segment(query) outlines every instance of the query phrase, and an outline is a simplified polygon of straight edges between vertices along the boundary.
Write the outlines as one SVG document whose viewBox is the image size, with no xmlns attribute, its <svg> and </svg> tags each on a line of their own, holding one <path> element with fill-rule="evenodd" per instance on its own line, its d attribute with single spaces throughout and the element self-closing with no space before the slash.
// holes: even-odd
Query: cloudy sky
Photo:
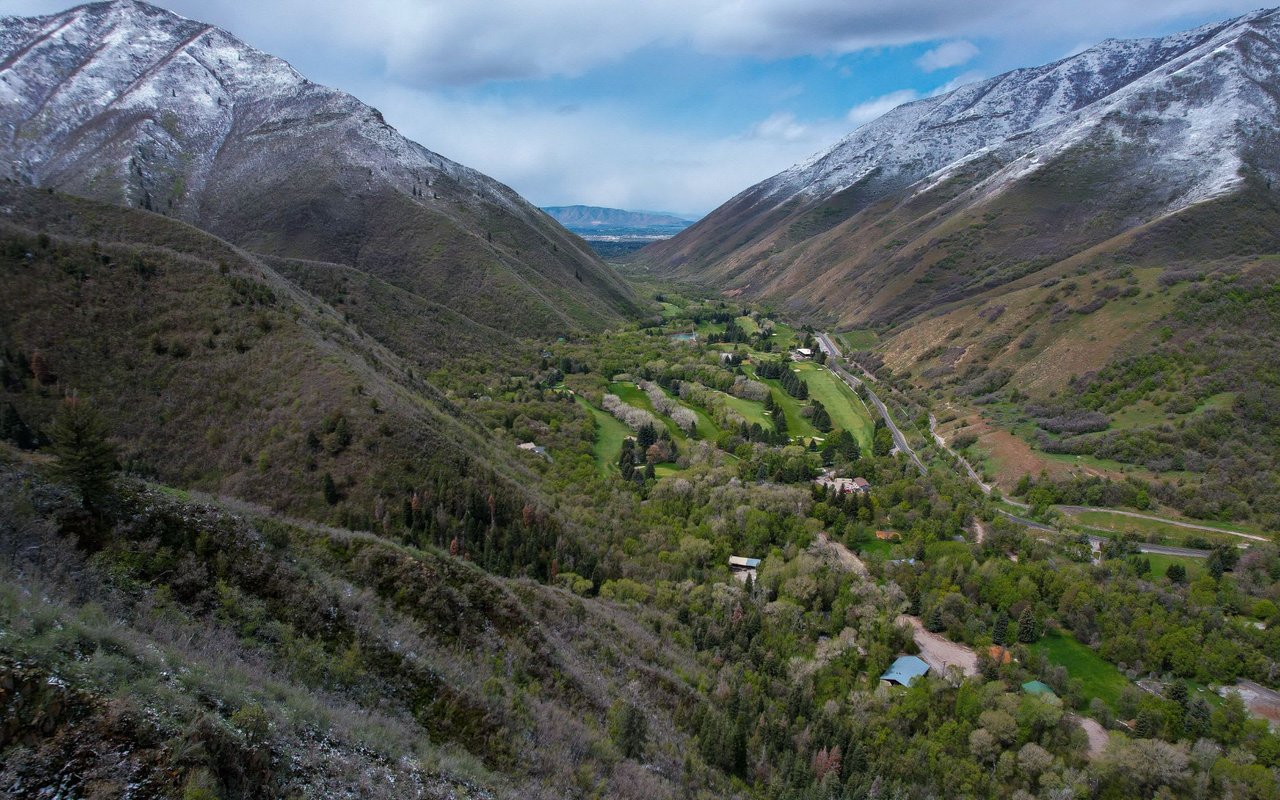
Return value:
<svg viewBox="0 0 1280 800">
<path fill-rule="evenodd" d="M 505 181 L 538 205 L 585 204 L 702 214 L 755 182 L 823 149 L 849 131 L 902 102 L 1019 67 L 1054 61 L 1106 38 L 1159 35 L 1236 15 L 1254 9 L 1256 0 L 675 0 L 158 0 L 157 4 L 228 29 L 252 45 L 284 58 L 310 78 L 348 91 L 382 110 L 388 121 L 429 148 Z M 74 0 L 0 0 L 3 15 L 60 11 Z"/>
</svg>

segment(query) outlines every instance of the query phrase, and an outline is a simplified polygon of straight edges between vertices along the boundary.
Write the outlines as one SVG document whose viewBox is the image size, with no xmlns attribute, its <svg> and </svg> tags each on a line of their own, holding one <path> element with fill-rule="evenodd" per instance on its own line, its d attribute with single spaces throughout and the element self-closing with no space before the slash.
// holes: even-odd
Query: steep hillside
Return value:
<svg viewBox="0 0 1280 800">
<path fill-rule="evenodd" d="M 309 82 L 284 62 L 253 49 L 222 30 L 131 0 L 86 5 L 52 17 L 0 19 L 0 147 L 6 175 L 18 181 L 160 212 L 195 224 L 249 250 L 275 256 L 345 264 L 479 322 L 515 334 L 547 334 L 599 327 L 632 309 L 630 289 L 581 242 L 505 186 L 405 139 L 374 110 L 346 94 Z"/>
<path fill-rule="evenodd" d="M 1040 68 L 1020 70 L 898 108 L 854 132 L 828 151 L 749 189 L 679 236 L 641 252 L 636 265 L 664 274 L 711 284 L 737 295 L 766 298 L 799 313 L 845 327 L 905 320 L 946 303 L 974 298 L 1023 278 L 1043 280 L 1041 273 L 1078 254 L 1115 248 L 1116 238 L 1200 205 L 1227 202 L 1246 191 L 1261 215 L 1244 217 L 1246 226 L 1262 220 L 1260 235 L 1231 248 L 1269 251 L 1278 243 L 1270 185 L 1278 169 L 1273 135 L 1279 115 L 1274 90 L 1279 69 L 1280 13 L 1260 12 L 1159 40 L 1109 41 L 1069 59 Z"/>
<path fill-rule="evenodd" d="M 0 184 L 0 349 L 0 404 L 10 404 L 32 431 L 43 429 L 64 393 L 75 391 L 91 399 L 111 418 L 126 468 L 179 485 L 226 493 L 315 517 L 337 517 L 364 528 L 377 524 L 416 491 L 438 499 L 447 518 L 499 490 L 498 516 L 519 515 L 524 503 L 536 500 L 534 481 L 508 453 L 494 458 L 492 446 L 461 410 L 427 381 L 414 363 L 414 332 L 378 331 L 407 355 L 402 357 L 377 341 L 354 320 L 299 288 L 259 259 L 189 225 L 151 213 L 27 188 Z"/>
<path fill-rule="evenodd" d="M 403 797 L 437 800 L 587 796 L 593 791 L 636 800 L 669 799 L 692 772 L 689 711 L 707 705 L 697 690 L 715 675 L 688 645 L 689 629 L 661 611 L 620 606 L 528 581 L 500 579 L 437 550 L 412 548 L 365 533 L 301 524 L 248 508 L 186 498 L 130 481 L 122 483 L 115 518 L 88 549 L 68 523 L 78 512 L 75 496 L 0 446 L 0 684 L 0 793 L 11 797 L 56 788 L 63 796 L 161 798 Z M 728 780 L 714 769 L 698 766 L 698 784 L 728 797 Z"/>
</svg>

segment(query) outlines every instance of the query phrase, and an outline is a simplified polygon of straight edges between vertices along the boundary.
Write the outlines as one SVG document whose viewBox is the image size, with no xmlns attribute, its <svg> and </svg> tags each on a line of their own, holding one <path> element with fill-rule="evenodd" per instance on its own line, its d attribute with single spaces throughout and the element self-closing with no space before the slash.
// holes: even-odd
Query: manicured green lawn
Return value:
<svg viewBox="0 0 1280 800">
<path fill-rule="evenodd" d="M 1174 564 L 1180 564 L 1185 567 L 1188 580 L 1193 580 L 1203 574 L 1206 568 L 1206 559 L 1150 553 L 1144 553 L 1139 556 L 1148 560 L 1151 565 L 1151 577 L 1164 579 L 1168 567 Z"/>
<path fill-rule="evenodd" d="M 602 474 L 606 474 L 615 469 L 622 450 L 622 442 L 633 433 L 627 426 L 606 412 L 594 406 L 578 395 L 575 401 L 591 413 L 595 421 L 596 441 L 593 450 L 598 471 Z"/>
<path fill-rule="evenodd" d="M 776 408 L 781 408 L 786 418 L 788 435 L 792 437 L 823 437 L 822 433 L 817 430 L 799 413 L 803 403 L 787 393 L 778 380 L 760 378 L 751 365 L 744 365 L 743 369 L 749 378 L 763 383 L 771 387 Z"/>
<path fill-rule="evenodd" d="M 1107 703 L 1114 709 L 1124 688 L 1129 682 L 1116 667 L 1103 659 L 1091 648 L 1081 643 L 1069 634 L 1055 631 L 1045 635 L 1033 648 L 1043 654 L 1051 663 L 1065 667 L 1070 677 L 1082 681 L 1084 696 L 1090 699 L 1097 697 Z"/>
<path fill-rule="evenodd" d="M 860 553 L 868 556 L 877 554 L 886 559 L 891 558 L 894 546 L 893 542 L 873 538 L 866 542 L 860 543 L 856 546 Z"/>
<path fill-rule="evenodd" d="M 811 398 L 821 402 L 827 410 L 835 428 L 846 430 L 854 436 L 865 451 L 870 451 L 874 429 L 874 423 L 866 407 L 861 400 L 840 378 L 826 368 L 811 362 L 802 362 L 796 366 L 801 377 L 808 386 Z"/>
<path fill-rule="evenodd" d="M 736 321 L 737 325 L 748 335 L 753 335 L 758 332 L 759 327 L 755 320 L 748 316 L 737 317 Z"/>
<path fill-rule="evenodd" d="M 797 345 L 798 341 L 794 329 L 784 323 L 775 321 L 773 329 L 774 337 L 774 352 L 785 352 L 789 349 Z"/>
<path fill-rule="evenodd" d="M 744 417 L 748 423 L 758 423 L 765 429 L 772 430 L 773 426 L 769 416 L 764 413 L 764 408 L 762 403 L 747 400 L 724 393 L 718 392 L 725 400 L 728 405 Z"/>
<path fill-rule="evenodd" d="M 676 401 L 683 407 L 693 412 L 697 418 L 696 430 L 699 437 L 704 440 L 713 441 L 722 433 L 719 428 L 705 411 L 697 406 L 687 403 L 663 389 L 664 395 Z"/>
</svg>

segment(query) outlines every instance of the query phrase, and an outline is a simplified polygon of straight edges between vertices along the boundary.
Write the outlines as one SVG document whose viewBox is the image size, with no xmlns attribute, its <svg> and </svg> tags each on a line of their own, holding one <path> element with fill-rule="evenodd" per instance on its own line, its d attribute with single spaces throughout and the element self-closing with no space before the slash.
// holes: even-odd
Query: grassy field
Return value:
<svg viewBox="0 0 1280 800">
<path fill-rule="evenodd" d="M 602 474 L 607 474 L 616 467 L 622 448 L 622 442 L 633 433 L 627 426 L 606 412 L 592 405 L 580 396 L 576 396 L 577 403 L 588 410 L 595 420 L 596 438 L 594 452 L 597 469 Z"/>
<path fill-rule="evenodd" d="M 748 335 L 753 335 L 757 333 L 759 329 L 759 327 L 755 320 L 749 316 L 741 316 L 736 319 L 737 325 Z"/>
<path fill-rule="evenodd" d="M 1155 535 L 1177 542 L 1183 542 L 1189 537 L 1196 536 L 1218 542 L 1240 543 L 1241 538 L 1229 535 L 1234 532 L 1255 535 L 1266 535 L 1260 530 L 1249 526 L 1196 520 L 1188 522 L 1222 531 L 1221 534 L 1199 529 L 1188 528 L 1159 521 L 1145 519 L 1103 511 L 1088 511 L 1069 515 L 1083 524 L 1122 533 L 1130 533 L 1143 537 Z"/>
<path fill-rule="evenodd" d="M 775 321 L 773 329 L 774 343 L 775 352 L 783 352 L 797 345 L 798 341 L 795 331 L 792 327 L 784 323 Z"/>
<path fill-rule="evenodd" d="M 852 351 L 873 349 L 879 342 L 878 335 L 872 330 L 865 329 L 844 332 L 836 335 L 837 340 L 848 350 Z"/>
<path fill-rule="evenodd" d="M 870 451 L 874 429 L 874 423 L 866 406 L 842 380 L 829 370 L 811 362 L 802 362 L 796 368 L 809 389 L 810 397 L 822 403 L 827 410 L 835 427 L 850 432 L 856 438 L 863 449 Z"/>
<path fill-rule="evenodd" d="M 772 430 L 773 426 L 769 416 L 764 413 L 764 408 L 762 403 L 747 400 L 735 397 L 726 393 L 716 392 L 725 398 L 728 405 L 744 417 L 748 423 L 757 423 L 766 429 Z"/>
<path fill-rule="evenodd" d="M 693 412 L 697 418 L 696 430 L 698 437 L 704 440 L 713 441 L 720 435 L 721 431 L 708 414 L 702 409 L 695 405 L 683 402 L 664 389 L 664 394 L 677 402 L 683 407 Z"/>
<path fill-rule="evenodd" d="M 1065 667 L 1071 678 L 1081 680 L 1085 697 L 1101 699 L 1113 708 L 1117 705 L 1121 692 L 1128 682 L 1115 666 L 1105 661 L 1091 648 L 1081 643 L 1069 634 L 1061 632 L 1049 632 L 1033 648 L 1042 653 L 1051 663 Z"/>
<path fill-rule="evenodd" d="M 857 547 L 860 553 L 867 556 L 874 555 L 879 555 L 886 559 L 892 558 L 894 543 L 874 538 L 866 542 L 859 543 Z"/>
<path fill-rule="evenodd" d="M 1180 564 L 1185 567 L 1188 580 L 1193 580 L 1204 574 L 1206 567 L 1206 559 L 1150 553 L 1140 555 L 1151 563 L 1151 577 L 1162 578 L 1166 575 L 1167 568 L 1174 564 Z"/>
<path fill-rule="evenodd" d="M 776 407 L 781 409 L 786 418 L 788 435 L 792 437 L 823 437 L 822 433 L 812 426 L 807 419 L 800 415 L 803 403 L 787 393 L 778 380 L 760 378 L 751 365 L 744 365 L 743 370 L 751 379 L 761 382 L 771 387 Z"/>
</svg>

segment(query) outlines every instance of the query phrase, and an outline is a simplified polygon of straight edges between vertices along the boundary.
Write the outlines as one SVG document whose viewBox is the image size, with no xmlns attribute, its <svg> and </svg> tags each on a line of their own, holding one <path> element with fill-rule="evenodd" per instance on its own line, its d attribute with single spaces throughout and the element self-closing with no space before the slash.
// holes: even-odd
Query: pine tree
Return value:
<svg viewBox="0 0 1280 800">
<path fill-rule="evenodd" d="M 334 505 L 339 501 L 340 497 L 339 493 L 333 478 L 329 472 L 325 472 L 322 479 L 322 490 L 325 501 L 330 505 Z"/>
<path fill-rule="evenodd" d="M 1025 644 L 1035 643 L 1039 637 L 1039 633 L 1036 619 L 1029 606 L 1021 614 L 1018 625 L 1018 641 Z"/>
<path fill-rule="evenodd" d="M 55 478 L 73 484 L 80 491 L 83 504 L 87 509 L 97 507 L 112 494 L 116 456 L 115 449 L 109 441 L 107 424 L 99 412 L 89 403 L 73 395 L 64 400 L 49 429 L 53 453 L 59 458 L 52 471 Z"/>
<path fill-rule="evenodd" d="M 29 426 L 22 419 L 15 407 L 10 403 L 5 406 L 3 414 L 0 418 L 0 438 L 11 441 L 21 449 L 28 450 L 35 448 L 35 437 Z"/>
<path fill-rule="evenodd" d="M 647 720 L 642 711 L 632 704 L 618 700 L 609 711 L 609 729 L 610 737 L 621 754 L 629 759 L 642 755 L 647 739 Z"/>
<path fill-rule="evenodd" d="M 940 605 L 934 605 L 930 611 L 925 626 L 927 630 L 937 633 L 942 631 L 945 627 L 943 621 L 942 613 Z"/>
<path fill-rule="evenodd" d="M 993 625 L 992 636 L 993 643 L 1000 646 L 1007 645 L 1007 635 L 1009 620 L 1008 614 L 1001 610 L 997 615 Z"/>
</svg>

